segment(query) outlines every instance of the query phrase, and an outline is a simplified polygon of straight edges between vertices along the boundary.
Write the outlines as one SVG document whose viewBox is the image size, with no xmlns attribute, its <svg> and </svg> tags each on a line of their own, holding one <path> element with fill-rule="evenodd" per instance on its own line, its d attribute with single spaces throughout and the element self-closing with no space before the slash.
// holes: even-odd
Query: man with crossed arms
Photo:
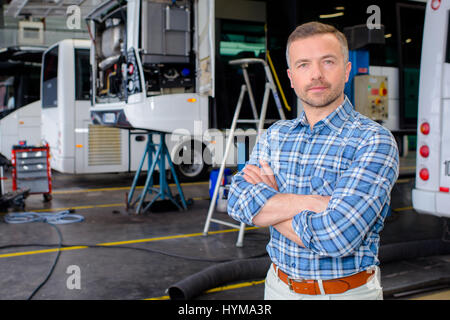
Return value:
<svg viewBox="0 0 450 320">
<path fill-rule="evenodd" d="M 292 87 L 302 102 L 304 110 L 298 119 L 278 121 L 260 136 L 244 169 L 233 177 L 228 200 L 228 212 L 231 217 L 246 224 L 270 228 L 270 240 L 267 246 L 268 253 L 273 263 L 268 271 L 265 283 L 265 299 L 383 299 L 380 277 L 378 257 L 380 234 L 389 210 L 390 193 L 398 176 L 399 164 L 397 145 L 391 133 L 379 124 L 356 112 L 343 92 L 351 69 L 351 64 L 348 60 L 348 46 L 345 36 L 332 26 L 314 22 L 298 26 L 289 37 L 286 52 L 288 67 L 287 73 Z"/>
</svg>

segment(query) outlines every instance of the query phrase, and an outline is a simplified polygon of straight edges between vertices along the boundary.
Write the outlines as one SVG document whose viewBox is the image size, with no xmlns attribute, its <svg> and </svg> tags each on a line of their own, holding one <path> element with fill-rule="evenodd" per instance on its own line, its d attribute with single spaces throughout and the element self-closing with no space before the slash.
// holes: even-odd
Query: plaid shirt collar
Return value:
<svg viewBox="0 0 450 320">
<path fill-rule="evenodd" d="M 314 131 L 319 130 L 324 126 L 328 126 L 332 131 L 336 131 L 339 135 L 342 132 L 345 122 L 348 118 L 353 110 L 353 107 L 346 95 L 344 101 L 341 105 L 340 105 L 331 113 L 323 119 L 317 122 L 314 126 Z M 297 118 L 295 122 L 295 126 L 299 125 L 302 126 L 309 127 L 308 121 L 306 117 L 305 111 L 303 111 L 299 118 Z"/>
</svg>

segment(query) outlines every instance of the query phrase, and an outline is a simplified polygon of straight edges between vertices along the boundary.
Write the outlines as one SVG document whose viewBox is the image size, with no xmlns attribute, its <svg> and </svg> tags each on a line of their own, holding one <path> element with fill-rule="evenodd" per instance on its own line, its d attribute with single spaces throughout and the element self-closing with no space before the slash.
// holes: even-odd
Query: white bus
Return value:
<svg viewBox="0 0 450 320">
<path fill-rule="evenodd" d="M 192 1 L 176 1 L 131 0 L 129 1 L 109 1 L 104 3 L 87 17 L 90 24 L 90 32 L 93 37 L 93 47 L 91 52 L 93 64 L 93 102 L 92 114 L 99 123 L 160 131 L 171 133 L 181 127 L 194 133 L 194 121 L 208 122 L 208 97 L 213 95 L 213 46 L 211 33 L 213 28 L 209 19 L 211 13 L 202 11 L 209 9 L 214 10 L 214 1 L 198 0 L 192 8 Z"/>
<path fill-rule="evenodd" d="M 41 94 L 42 140 L 50 145 L 50 161 L 52 169 L 63 173 L 80 174 L 84 173 L 121 172 L 135 171 L 139 165 L 140 157 L 146 145 L 146 135 L 141 135 L 137 132 L 115 128 L 93 125 L 89 110 L 90 106 L 90 66 L 89 59 L 91 42 L 87 40 L 66 39 L 53 45 L 45 51 L 42 59 Z"/>
<path fill-rule="evenodd" d="M 417 151 L 415 187 L 412 192 L 413 207 L 417 212 L 446 217 L 450 217 L 450 21 L 450 1 L 431 0 L 427 3 L 424 28 L 420 73 L 419 100 L 417 126 Z"/>
<path fill-rule="evenodd" d="M 41 115 L 40 110 L 39 94 L 41 61 L 45 47 L 32 47 L 17 46 L 0 49 L 0 153 L 2 157 L 11 160 L 11 155 L 12 147 L 21 143 L 31 145 L 35 145 L 40 143 L 40 119 Z"/>
<path fill-rule="evenodd" d="M 105 2 L 91 12 L 86 18 L 93 43 L 91 53 L 93 84 L 93 101 L 91 112 L 94 123 L 118 127 L 135 128 L 172 133 L 167 136 L 167 144 L 178 172 L 186 176 L 203 175 L 207 172 L 207 165 L 219 166 L 223 158 L 225 143 L 225 129 L 229 129 L 241 87 L 244 80 L 239 66 L 230 66 L 227 61 L 238 58 L 265 58 L 265 33 L 264 28 L 265 4 L 252 1 L 233 2 L 233 9 L 226 18 L 218 18 L 218 13 L 225 15 L 226 1 L 206 0 L 136 0 L 120 1 L 112 0 Z M 261 104 L 265 85 L 265 75 L 263 66 L 248 66 L 257 106 Z M 245 99 L 240 119 L 252 119 L 255 115 Z M 254 142 L 255 125 L 241 126 L 244 130 L 236 135 L 246 135 Z M 275 104 L 271 99 L 267 118 L 280 119 Z M 237 149 L 233 148 L 226 160 L 232 167 L 237 165 Z M 232 84 L 233 90 L 225 89 Z M 236 15 L 240 20 L 232 20 Z"/>
<path fill-rule="evenodd" d="M 169 133 L 182 129 L 185 135 L 166 135 L 166 141 L 173 160 L 181 157 L 185 159 L 188 151 L 187 161 L 174 161 L 178 177 L 186 181 L 204 178 L 208 171 L 208 165 L 204 160 L 204 153 L 209 151 L 202 142 L 203 132 L 207 127 L 210 103 L 214 88 L 213 44 L 212 37 L 213 28 L 210 16 L 214 9 L 214 1 L 203 0 L 195 1 L 168 1 L 139 0 L 119 1 L 112 0 L 104 3 L 95 9 L 87 18 L 90 34 L 93 41 L 91 53 L 93 84 L 93 103 L 91 111 L 93 123 L 122 128 L 135 128 Z M 199 138 L 191 138 L 195 132 Z"/>
</svg>

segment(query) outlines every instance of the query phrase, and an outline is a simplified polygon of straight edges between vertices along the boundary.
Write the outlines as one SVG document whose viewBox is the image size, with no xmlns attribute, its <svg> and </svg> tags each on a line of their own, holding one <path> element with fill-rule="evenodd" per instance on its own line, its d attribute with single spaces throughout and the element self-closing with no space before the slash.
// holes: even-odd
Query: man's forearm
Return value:
<svg viewBox="0 0 450 320">
<path fill-rule="evenodd" d="M 272 225 L 272 226 L 287 220 L 291 219 L 300 212 L 304 210 L 308 210 L 318 212 L 324 211 L 329 200 L 329 197 L 325 197 L 316 195 L 309 195 L 287 194 L 280 193 L 269 199 L 257 215 L 253 218 L 253 222 L 255 225 L 263 227 Z"/>
<path fill-rule="evenodd" d="M 302 247 L 305 247 L 302 241 L 295 231 L 292 225 L 292 219 L 289 219 L 284 221 L 277 224 L 273 225 L 274 228 L 284 236 L 297 244 Z"/>
</svg>

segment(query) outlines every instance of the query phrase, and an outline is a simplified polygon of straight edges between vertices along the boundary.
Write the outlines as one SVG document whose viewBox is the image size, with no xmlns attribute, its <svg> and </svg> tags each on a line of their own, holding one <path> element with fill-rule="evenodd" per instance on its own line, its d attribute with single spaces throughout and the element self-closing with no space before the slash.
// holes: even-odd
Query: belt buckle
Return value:
<svg viewBox="0 0 450 320">
<path fill-rule="evenodd" d="M 293 289 L 292 283 L 292 279 L 288 276 L 287 278 L 288 286 L 291 291 L 295 291 Z"/>
<path fill-rule="evenodd" d="M 287 282 L 288 286 L 291 291 L 295 292 L 293 286 L 293 282 L 303 282 L 304 280 L 303 278 L 292 280 L 288 275 L 287 280 Z"/>
</svg>

